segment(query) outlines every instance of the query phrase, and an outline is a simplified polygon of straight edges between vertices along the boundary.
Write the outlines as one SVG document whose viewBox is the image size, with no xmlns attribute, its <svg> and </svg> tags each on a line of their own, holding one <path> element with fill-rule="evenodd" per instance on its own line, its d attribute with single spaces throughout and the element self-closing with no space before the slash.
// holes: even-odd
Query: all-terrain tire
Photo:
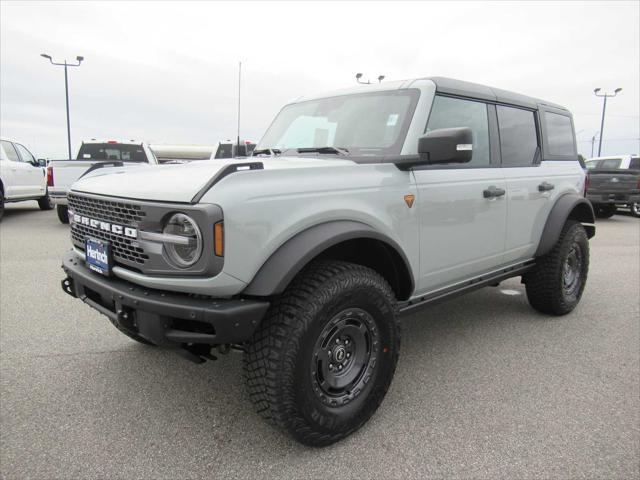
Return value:
<svg viewBox="0 0 640 480">
<path fill-rule="evenodd" d="M 61 223 L 66 224 L 70 223 L 69 222 L 68 211 L 68 207 L 65 205 L 56 205 L 56 212 L 59 219 Z"/>
<path fill-rule="evenodd" d="M 589 243 L 585 228 L 578 222 L 569 219 L 564 225 L 557 243 L 551 251 L 537 260 L 536 265 L 532 271 L 526 273 L 523 278 L 525 284 L 528 301 L 533 308 L 543 313 L 554 315 L 565 315 L 572 311 L 578 303 L 582 295 L 587 280 L 589 263 Z"/>
<path fill-rule="evenodd" d="M 40 209 L 44 211 L 53 210 L 54 206 L 48 194 L 48 192 L 46 192 L 46 194 L 42 197 L 37 200 Z"/>
<path fill-rule="evenodd" d="M 594 211 L 596 217 L 602 219 L 606 219 L 611 217 L 616 214 L 617 210 L 616 205 L 600 205 L 595 208 Z"/>
<path fill-rule="evenodd" d="M 325 446 L 341 440 L 359 428 L 373 415 L 385 396 L 395 371 L 400 345 L 400 328 L 395 307 L 395 297 L 388 283 L 376 272 L 366 267 L 341 261 L 318 261 L 305 268 L 292 282 L 285 292 L 274 301 L 266 317 L 252 338 L 244 355 L 244 373 L 251 400 L 259 414 L 269 422 L 281 428 L 303 444 L 314 446 Z M 355 380 L 346 387 L 331 389 L 330 382 L 349 379 L 352 375 Z M 360 330 L 368 332 L 368 345 L 357 340 Z M 342 346 L 352 348 L 351 361 Z M 322 358 L 335 359 L 336 366 L 327 361 Z M 341 337 L 342 332 L 351 332 Z"/>
</svg>

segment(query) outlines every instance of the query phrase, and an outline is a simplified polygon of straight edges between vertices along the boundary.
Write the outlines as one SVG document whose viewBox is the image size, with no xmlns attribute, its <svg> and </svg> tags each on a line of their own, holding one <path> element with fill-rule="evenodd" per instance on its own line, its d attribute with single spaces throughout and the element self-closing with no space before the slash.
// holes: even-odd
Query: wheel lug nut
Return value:
<svg viewBox="0 0 640 480">
<path fill-rule="evenodd" d="M 328 350 L 327 354 L 330 358 L 332 354 L 332 351 L 330 350 Z"/>
<path fill-rule="evenodd" d="M 348 358 L 350 358 L 350 353 L 347 353 L 346 356 Z"/>
<path fill-rule="evenodd" d="M 340 339 L 338 338 L 336 338 L 336 343 L 340 343 Z"/>
<path fill-rule="evenodd" d="M 338 367 L 339 370 L 342 370 L 343 367 L 341 363 Z"/>
<path fill-rule="evenodd" d="M 345 345 L 349 345 L 349 340 L 345 340 L 344 344 L 345 342 Z"/>
</svg>

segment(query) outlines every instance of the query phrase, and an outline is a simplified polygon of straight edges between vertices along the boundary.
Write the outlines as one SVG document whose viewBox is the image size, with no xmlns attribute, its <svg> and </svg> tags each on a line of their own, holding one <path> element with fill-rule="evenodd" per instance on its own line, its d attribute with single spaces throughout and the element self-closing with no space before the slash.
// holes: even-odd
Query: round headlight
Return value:
<svg viewBox="0 0 640 480">
<path fill-rule="evenodd" d="M 195 221 L 185 214 L 177 213 L 171 217 L 163 229 L 163 233 L 178 237 L 175 242 L 166 242 L 164 246 L 166 253 L 174 264 L 179 267 L 184 268 L 188 267 L 196 263 L 202 254 L 203 243 L 201 233 Z M 181 241 L 180 237 L 185 239 Z"/>
</svg>

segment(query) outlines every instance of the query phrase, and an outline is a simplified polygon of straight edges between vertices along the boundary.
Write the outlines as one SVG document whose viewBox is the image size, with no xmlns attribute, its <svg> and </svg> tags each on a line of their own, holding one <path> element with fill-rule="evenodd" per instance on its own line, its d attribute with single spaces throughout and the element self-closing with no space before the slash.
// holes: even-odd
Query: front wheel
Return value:
<svg viewBox="0 0 640 480">
<path fill-rule="evenodd" d="M 637 218 L 640 218 L 640 202 L 637 202 L 630 205 L 630 209 L 631 215 Z"/>
<path fill-rule="evenodd" d="M 66 224 L 70 223 L 69 222 L 68 211 L 68 207 L 65 205 L 56 205 L 56 212 L 59 219 L 61 223 Z"/>
<path fill-rule="evenodd" d="M 524 275 L 523 280 L 525 284 L 528 301 L 533 308 L 543 313 L 554 315 L 564 315 L 569 313 L 577 306 L 586 284 L 589 264 L 589 246 L 587 234 L 583 226 L 578 222 L 569 220 L 564 226 L 557 242 L 553 249 L 543 257 L 537 259 L 535 268 Z"/>
<path fill-rule="evenodd" d="M 47 192 L 44 196 L 39 199 L 38 200 L 38 204 L 40 209 L 45 211 L 54 209 L 54 206 Z"/>
<path fill-rule="evenodd" d="M 250 342 L 244 358 L 245 377 L 252 402 L 263 417 L 286 431 L 303 444 L 314 446 L 326 446 L 338 441 L 358 429 L 373 415 L 385 396 L 395 371 L 400 345 L 400 331 L 395 309 L 394 295 L 388 283 L 376 272 L 363 266 L 337 261 L 315 262 L 298 275 L 282 296 L 273 303 L 269 313 Z"/>
</svg>

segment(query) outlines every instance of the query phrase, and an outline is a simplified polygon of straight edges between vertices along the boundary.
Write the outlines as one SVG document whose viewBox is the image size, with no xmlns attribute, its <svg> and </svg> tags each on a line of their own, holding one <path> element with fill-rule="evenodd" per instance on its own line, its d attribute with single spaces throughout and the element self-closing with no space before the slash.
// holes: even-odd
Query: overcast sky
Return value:
<svg viewBox="0 0 640 480">
<path fill-rule="evenodd" d="M 622 86 L 622 94 L 608 102 L 602 154 L 637 153 L 640 147 L 639 103 L 640 13 L 639 2 L 532 3 L 326 2 L 252 2 L 30 3 L 1 2 L 0 63 L 0 127 L 2 137 L 25 143 L 39 157 L 66 158 L 66 130 L 63 69 L 38 56 L 44 52 L 60 60 L 84 56 L 85 63 L 69 72 L 73 150 L 85 138 L 123 138 L 173 144 L 210 144 L 237 135 L 237 61 L 243 61 L 242 136 L 257 141 L 283 104 L 301 95 L 352 85 L 357 71 L 373 79 L 382 73 L 390 80 L 437 75 L 477 82 L 541 98 L 566 106 L 574 113 L 580 153 L 591 156 L 591 138 L 599 129 L 602 102 L 592 94 L 595 86 L 611 91 Z"/>
</svg>

